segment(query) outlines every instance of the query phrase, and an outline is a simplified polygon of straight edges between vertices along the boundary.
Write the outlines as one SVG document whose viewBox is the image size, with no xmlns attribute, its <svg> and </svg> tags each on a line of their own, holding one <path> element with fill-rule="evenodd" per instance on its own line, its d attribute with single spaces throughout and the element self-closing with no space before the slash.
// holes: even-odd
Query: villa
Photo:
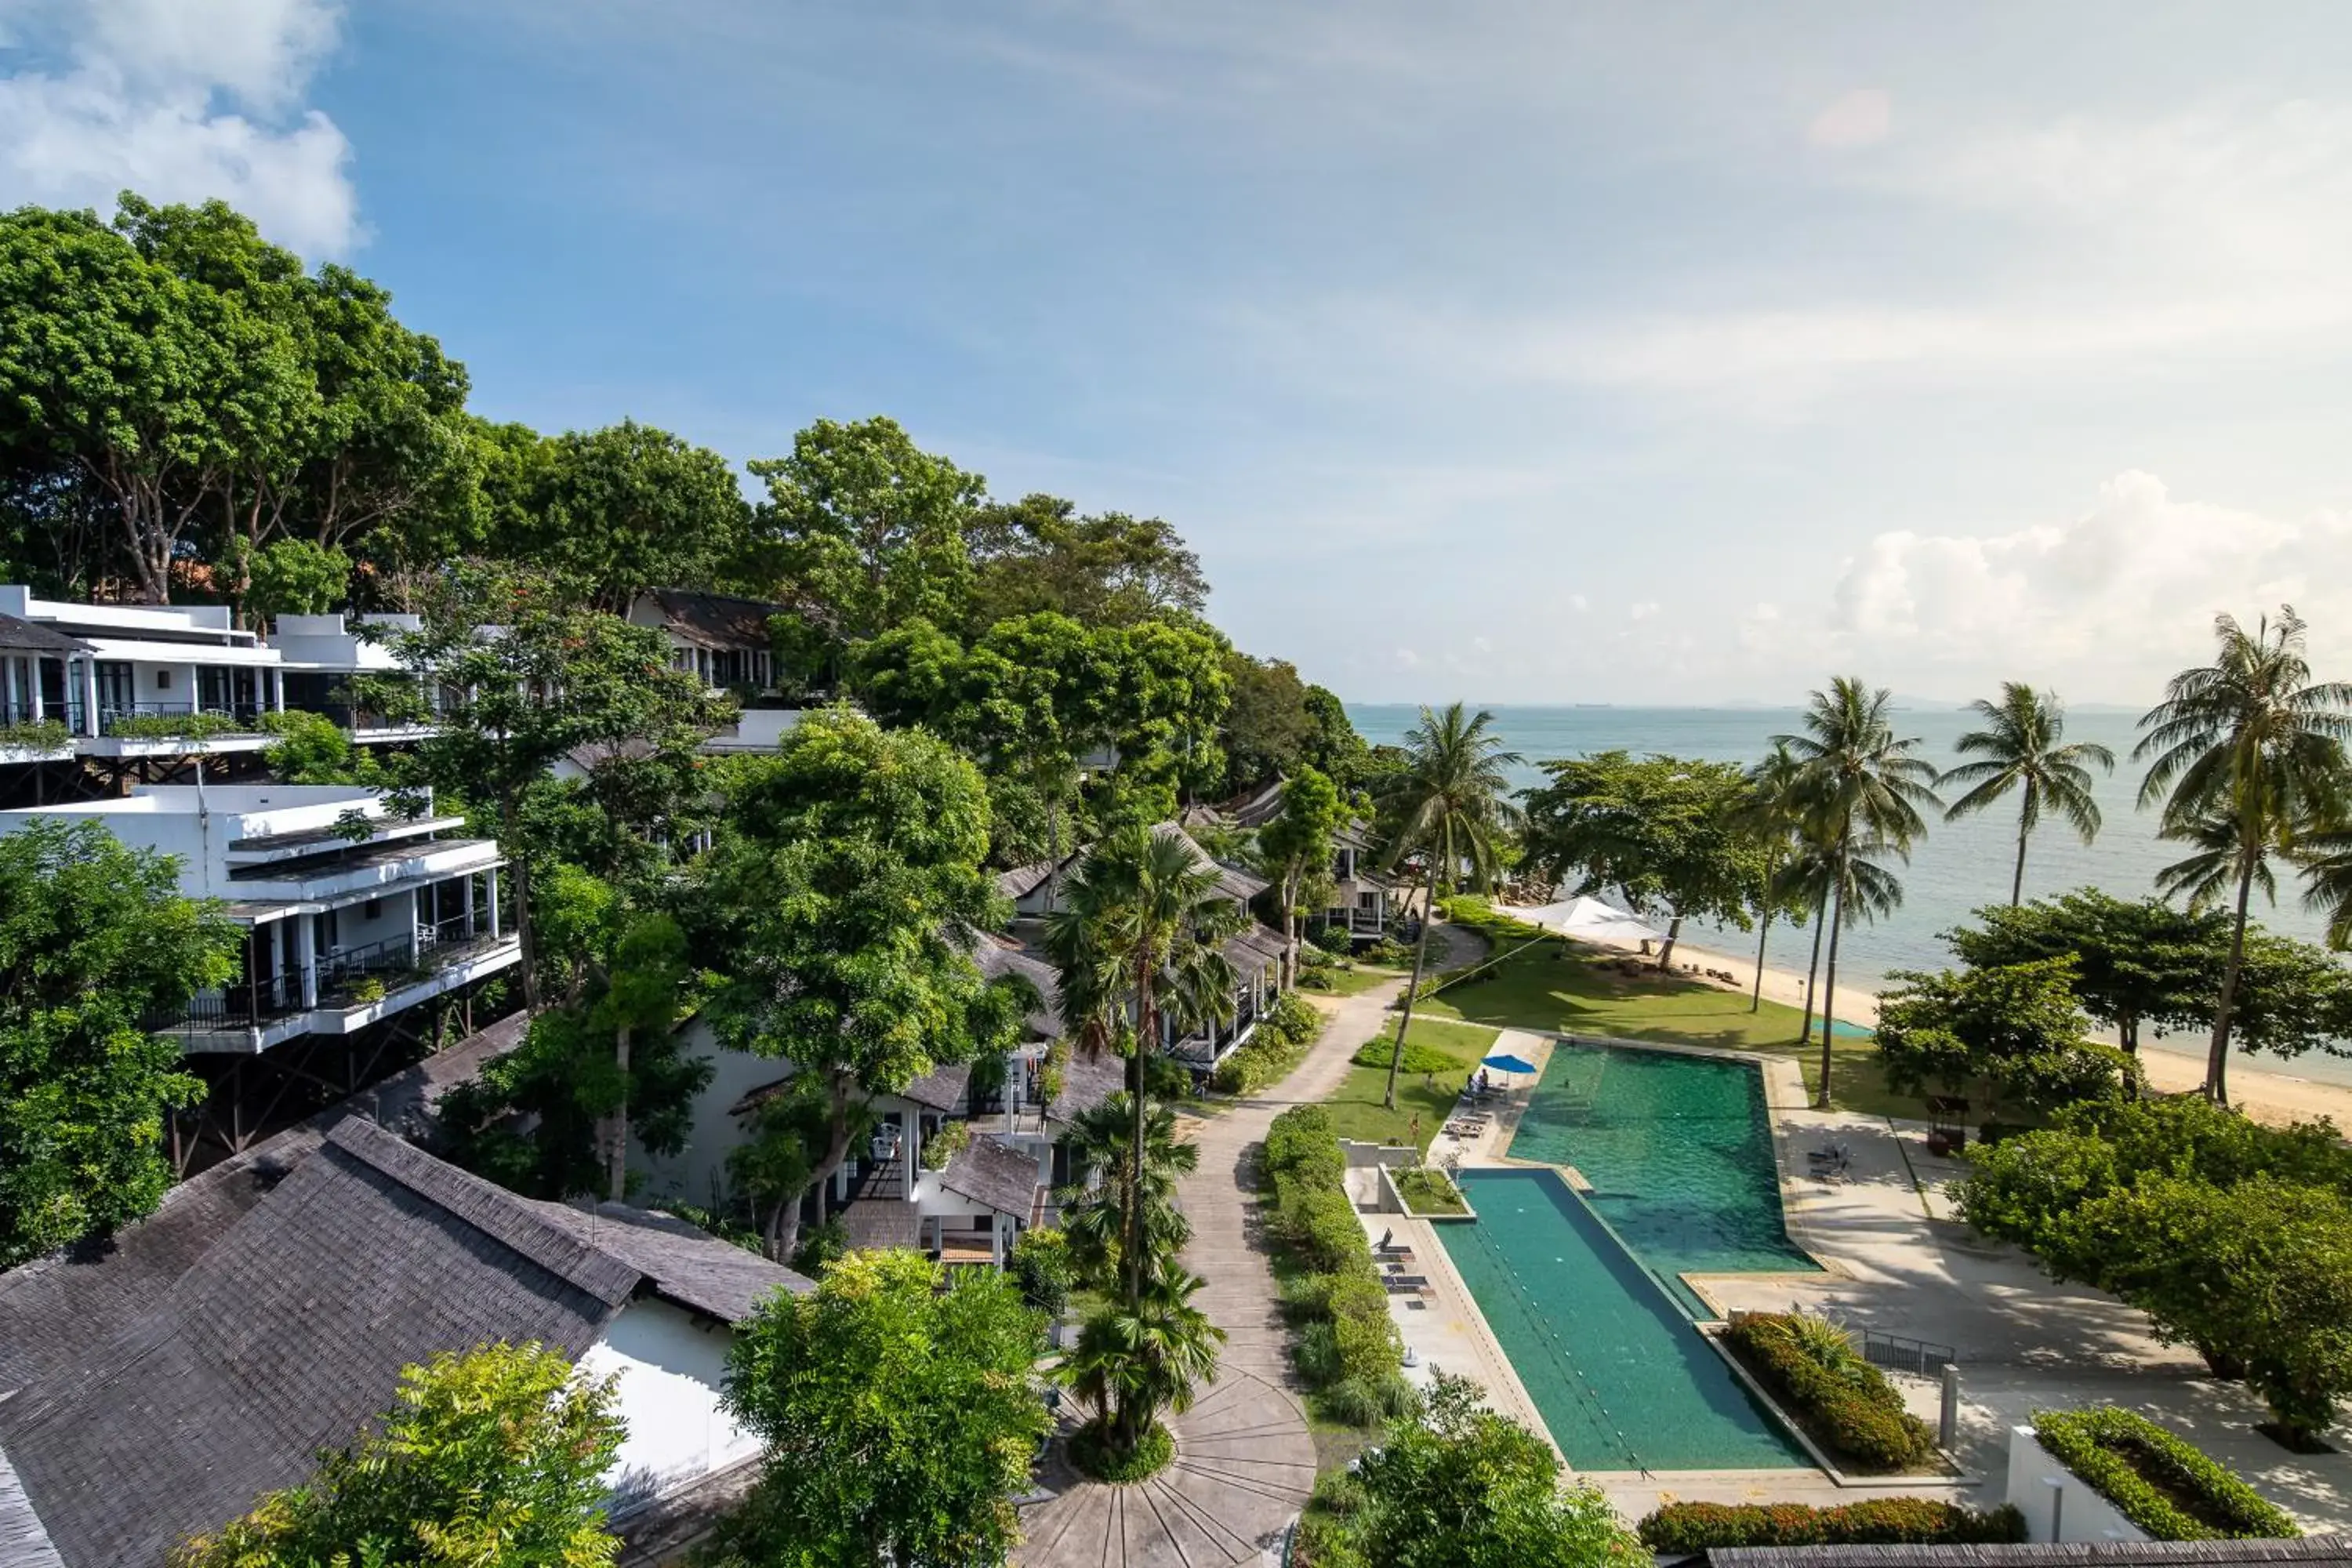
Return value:
<svg viewBox="0 0 2352 1568">
<path fill-rule="evenodd" d="M 376 793 L 349 785 L 139 785 L 126 796 L 0 812 L 0 835 L 39 822 L 96 822 L 125 846 L 175 857 L 184 895 L 215 900 L 244 932 L 238 975 L 229 986 L 203 993 L 154 1026 L 175 1037 L 215 1093 L 189 1124 L 175 1123 L 175 1163 L 187 1167 L 200 1143 L 235 1152 L 322 1085 L 339 1094 L 361 1087 L 388 1053 L 436 1031 L 435 1002 L 467 1003 L 479 984 L 520 962 L 520 942 L 502 924 L 499 870 L 506 862 L 494 841 L 458 836 L 464 818 L 431 812 L 402 817 Z"/>
<path fill-rule="evenodd" d="M 259 1494 L 305 1481 L 321 1448 L 342 1445 L 393 1399 L 401 1369 L 445 1351 L 496 1341 L 558 1346 L 593 1377 L 614 1376 L 627 1436 L 607 1475 L 616 1527 L 627 1536 L 752 1465 L 759 1447 L 719 1403 L 731 1331 L 773 1290 L 808 1291 L 812 1281 L 666 1215 L 611 1203 L 587 1208 L 523 1198 L 449 1165 L 362 1117 L 349 1117 L 324 1132 L 303 1128 L 174 1188 L 160 1210 L 104 1247 L 68 1252 L 0 1276 L 0 1561 L 54 1568 L 159 1564 L 188 1533 L 215 1529 L 250 1509 Z"/>
</svg>

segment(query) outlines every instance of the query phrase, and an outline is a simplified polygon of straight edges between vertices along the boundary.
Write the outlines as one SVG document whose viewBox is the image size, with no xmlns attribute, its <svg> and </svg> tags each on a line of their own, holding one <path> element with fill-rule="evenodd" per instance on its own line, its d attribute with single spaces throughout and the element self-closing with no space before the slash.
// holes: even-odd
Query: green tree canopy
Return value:
<svg viewBox="0 0 2352 1568">
<path fill-rule="evenodd" d="M 1016 501 L 979 507 L 965 528 L 974 574 L 966 628 L 976 635 L 1001 620 L 1043 612 L 1061 614 L 1090 626 L 1123 626 L 1144 620 L 1193 617 L 1204 608 L 1208 589 L 1197 559 L 1171 525 L 1159 519 L 1137 519 L 1120 512 L 1079 516 L 1074 502 L 1035 493 Z"/>
<path fill-rule="evenodd" d="M 163 1142 L 165 1114 L 199 1098 L 201 1083 L 183 1072 L 178 1043 L 148 1032 L 152 1017 L 234 977 L 241 932 L 214 907 L 181 897 L 173 860 L 121 846 L 100 823 L 44 820 L 0 836 L 0 1268 L 105 1232 L 153 1211 L 172 1180 Z"/>
<path fill-rule="evenodd" d="M 971 586 L 971 563 L 964 532 L 983 493 L 983 479 L 919 448 L 894 420 L 878 417 L 845 424 L 823 419 L 795 436 L 790 456 L 751 462 L 749 470 L 766 483 L 770 499 L 758 510 L 749 573 L 776 585 L 771 592 L 815 609 L 843 643 L 870 638 L 919 616 L 941 626 L 961 625 Z"/>
<path fill-rule="evenodd" d="M 1318 738 L 1318 723 L 1307 704 L 1307 689 L 1295 667 L 1286 660 L 1261 659 L 1236 651 L 1227 655 L 1226 670 L 1232 693 L 1223 723 L 1228 785 L 1241 790 L 1291 773 L 1306 762 L 1307 749 Z"/>
<path fill-rule="evenodd" d="M 1350 815 L 1333 781 L 1310 766 L 1302 766 L 1283 784 L 1280 813 L 1258 833 L 1258 850 L 1265 867 L 1273 874 L 1283 911 L 1285 948 L 1283 984 L 1286 987 L 1295 982 L 1297 961 L 1297 922 L 1306 893 L 1319 879 L 1328 885 L 1336 834 L 1348 826 Z"/>
<path fill-rule="evenodd" d="M 1052 1425 L 1031 1369 L 1045 1346 L 1043 1317 L 1026 1307 L 1012 1280 L 992 1270 L 965 1270 L 945 1289 L 940 1267 L 911 1252 L 850 1253 L 829 1267 L 814 1294 L 773 1293 L 738 1331 L 729 1360 L 727 1407 L 766 1445 L 759 1479 L 740 1510 L 721 1524 L 713 1559 L 724 1568 L 869 1568 L 874 1564 L 1000 1564 L 1017 1536 L 1012 1499 L 1028 1486 L 1031 1458 Z"/>
<path fill-rule="evenodd" d="M 1916 1094 L 1932 1084 L 1956 1095 L 1979 1083 L 1990 1091 L 1994 1108 L 2003 1098 L 2042 1112 L 2083 1100 L 2116 1100 L 2137 1082 L 2127 1058 L 2083 1038 L 2087 1022 L 2072 991 L 2073 960 L 2056 957 L 1995 967 L 1895 975 L 1901 986 L 1882 996 L 1875 1047 L 1891 1086 Z"/>
<path fill-rule="evenodd" d="M 1738 764 L 1614 751 L 1541 764 L 1549 783 L 1527 793 L 1524 864 L 1553 879 L 1576 878 L 1580 894 L 1613 889 L 1639 913 L 1664 910 L 1671 922 L 1659 956 L 1660 968 L 1668 965 L 1685 918 L 1716 919 L 1748 928 L 1749 895 L 1765 876 L 1764 854 L 1741 817 L 1753 796 L 1748 775 Z"/>
<path fill-rule="evenodd" d="M 344 1448 L 326 1455 L 311 1482 L 263 1497 L 249 1514 L 184 1546 L 176 1568 L 447 1568 L 494 1562 L 501 1568 L 590 1568 L 613 1562 L 622 1542 L 605 1528 L 608 1470 L 625 1434 L 612 1385 L 581 1379 L 559 1350 L 536 1345 L 493 1344 L 404 1369 L 394 1405 Z"/>
<path fill-rule="evenodd" d="M 1978 925 L 1946 931 L 1943 938 L 1965 963 L 1984 969 L 2064 957 L 2074 960 L 2074 992 L 2090 1016 L 2116 1031 L 2126 1051 L 2137 1051 L 2141 1026 L 2183 1029 L 2210 1022 L 2227 943 L 2227 919 L 2216 913 L 2187 913 L 2156 898 L 2127 901 L 2088 888 L 2019 905 L 1986 907 L 1974 911 Z"/>
<path fill-rule="evenodd" d="M 542 455 L 530 466 L 518 531 L 508 545 L 581 602 L 618 614 L 642 591 L 660 586 L 717 586 L 745 549 L 750 511 L 728 459 L 666 431 L 625 421 L 599 430 L 569 433 L 548 439 Z"/>
<path fill-rule="evenodd" d="M 897 1093 L 935 1067 L 1007 1048 L 1020 1016 L 1001 986 L 985 985 L 970 955 L 979 933 L 995 924 L 1001 907 L 982 866 L 989 844 L 986 792 L 977 770 L 941 741 L 917 731 L 886 731 L 851 710 L 825 710 L 805 718 L 772 759 L 746 759 L 728 782 L 727 809 L 693 900 L 712 966 L 724 976 L 709 1011 L 725 1045 L 774 1059 L 811 1080 L 825 1109 L 824 1139 L 807 1163 L 808 1184 L 820 1186 L 845 1158 L 865 1106 L 877 1094 Z M 763 1226 L 778 1256 L 789 1256 L 796 1241 L 800 1194 L 780 1194 Z"/>
</svg>

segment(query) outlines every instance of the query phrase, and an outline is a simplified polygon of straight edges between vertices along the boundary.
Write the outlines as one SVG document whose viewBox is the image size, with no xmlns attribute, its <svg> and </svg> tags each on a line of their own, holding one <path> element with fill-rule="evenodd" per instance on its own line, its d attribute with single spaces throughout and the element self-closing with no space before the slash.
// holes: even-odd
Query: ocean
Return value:
<svg viewBox="0 0 2352 1568">
<path fill-rule="evenodd" d="M 1840 975 L 1874 990 L 1895 971 L 1945 968 L 1952 956 L 1937 934 L 1968 921 L 1973 909 L 2007 901 L 2015 853 L 2015 795 L 1987 812 L 1949 824 L 1935 819 L 1906 866 L 1896 868 L 1905 894 L 1902 907 L 1885 921 L 1848 929 L 1841 942 Z M 1749 763 L 1769 752 L 1771 736 L 1800 731 L 1799 709 L 1722 709 L 1491 705 L 1498 735 L 1525 760 L 1511 773 L 1521 788 L 1543 783 L 1540 763 L 1614 749 Z M 2067 715 L 2066 740 L 2101 742 L 2116 754 L 2114 774 L 2096 777 L 2103 830 L 2090 846 L 2046 816 L 2029 845 L 2023 893 L 2029 899 L 2093 885 L 2121 898 L 2152 893 L 2156 871 L 2181 857 L 2181 849 L 2157 837 L 2157 814 L 2135 806 L 2142 769 L 2129 760 L 2137 733 L 2133 713 L 2093 710 Z M 1896 713 L 1897 734 L 1920 740 L 1919 755 L 1939 769 L 1958 765 L 1957 739 L 1979 721 L 1961 710 L 1916 708 Z M 2263 908 L 2257 891 L 2255 919 L 2268 929 L 2306 940 L 2320 941 L 2325 922 L 2301 905 L 2299 885 L 2283 872 L 2278 904 Z M 1420 714 L 1414 704 L 1347 704 L 1356 730 L 1371 744 L 1399 743 Z M 2352 1083 L 2352 1060 L 2314 1053 L 2287 1064 L 2273 1058 L 2243 1058 L 2247 1062 L 2338 1083 Z M 1767 962 L 1801 972 L 1808 955 L 1803 942 L 1776 925 Z M 1753 933 L 1691 931 L 1690 940 L 1725 951 L 1753 954 Z M 2168 1039 L 2166 1047 L 2202 1052 L 2200 1041 Z"/>
</svg>

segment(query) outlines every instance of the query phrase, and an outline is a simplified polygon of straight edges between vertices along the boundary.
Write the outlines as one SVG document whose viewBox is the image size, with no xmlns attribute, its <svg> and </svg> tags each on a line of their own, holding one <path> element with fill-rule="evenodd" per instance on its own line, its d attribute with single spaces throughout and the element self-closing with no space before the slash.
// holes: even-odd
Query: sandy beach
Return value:
<svg viewBox="0 0 2352 1568">
<path fill-rule="evenodd" d="M 2273 1068 L 2257 1068 L 2233 1058 L 2228 1080 L 2232 1102 L 2255 1121 L 2275 1125 L 2326 1117 L 2352 1132 L 2352 1088 L 2318 1081 Z M 2201 1047 L 2176 1050 L 2164 1044 L 2144 1044 L 2139 1054 L 2149 1088 L 2162 1094 L 2196 1090 L 2204 1082 L 2205 1058 Z M 1756 968 L 1752 952 L 1744 957 L 1685 942 L 1676 943 L 1674 966 L 1687 977 L 1719 985 L 1726 984 L 1704 972 L 1716 969 L 1734 975 L 1735 983 L 1724 988 L 1746 994 L 1753 987 Z M 1805 1005 L 1805 974 L 1768 962 L 1764 973 L 1763 995 L 1793 1007 Z M 1874 991 L 1839 984 L 1833 1016 L 1851 1024 L 1875 1026 L 1878 997 Z M 1790 932 L 1798 956 L 1809 956 L 1800 933 Z M 1639 946 L 1633 942 L 1597 943 L 1632 952 Z"/>
</svg>

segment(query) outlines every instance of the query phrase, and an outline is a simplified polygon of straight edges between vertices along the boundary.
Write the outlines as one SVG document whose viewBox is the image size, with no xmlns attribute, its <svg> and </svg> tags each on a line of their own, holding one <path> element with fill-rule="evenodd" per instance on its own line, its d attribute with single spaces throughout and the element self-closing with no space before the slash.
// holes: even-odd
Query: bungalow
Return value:
<svg viewBox="0 0 2352 1568">
<path fill-rule="evenodd" d="M 698 675 L 709 689 L 753 695 L 774 689 L 772 619 L 789 608 L 779 604 L 690 590 L 666 588 L 639 593 L 625 616 L 633 625 L 662 630 L 668 640 L 674 667 Z"/>
<path fill-rule="evenodd" d="M 1309 929 L 1341 929 L 1359 943 L 1376 941 L 1385 932 L 1391 910 L 1391 887 L 1375 869 L 1375 847 L 1369 823 L 1353 818 L 1335 835 L 1329 877 L 1329 899 L 1321 911 L 1307 915 Z M 1252 832 L 1264 826 L 1280 814 L 1282 781 L 1278 779 L 1228 803 L 1224 807 L 1204 814 L 1221 826 Z"/>
<path fill-rule="evenodd" d="M 63 1568 L 162 1565 L 179 1541 L 241 1515 L 263 1493 L 306 1480 L 320 1448 L 343 1444 L 393 1398 L 401 1367 L 488 1342 L 539 1342 L 563 1349 L 589 1376 L 614 1376 L 627 1436 L 607 1477 L 621 1532 L 727 1485 L 756 1460 L 758 1442 L 724 1411 L 719 1395 L 731 1332 L 770 1292 L 813 1289 L 812 1281 L 665 1215 L 610 1203 L 589 1210 L 523 1198 L 457 1169 L 368 1121 L 350 1117 L 322 1133 L 304 1129 L 174 1189 L 161 1211 L 107 1244 L 49 1258 L 0 1277 L 0 1562 Z"/>
</svg>

